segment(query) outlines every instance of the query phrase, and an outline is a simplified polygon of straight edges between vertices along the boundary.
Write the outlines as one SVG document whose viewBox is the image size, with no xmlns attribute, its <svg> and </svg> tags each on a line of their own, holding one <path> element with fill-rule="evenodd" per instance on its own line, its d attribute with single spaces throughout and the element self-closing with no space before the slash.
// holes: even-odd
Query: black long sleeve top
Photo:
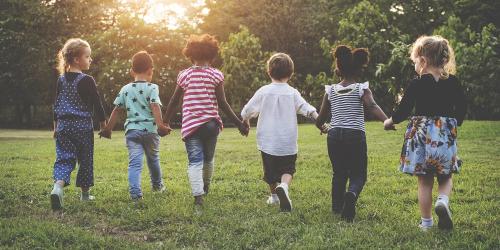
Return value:
<svg viewBox="0 0 500 250">
<path fill-rule="evenodd" d="M 103 106 L 99 96 L 95 80 L 92 76 L 87 75 L 82 78 L 78 84 L 77 89 L 80 98 L 92 108 L 95 114 L 98 121 L 100 122 L 105 121 L 105 114 Z M 80 73 L 72 72 L 65 72 L 65 78 L 69 81 L 74 81 Z M 59 78 L 56 84 L 55 92 L 54 105 L 59 93 L 58 85 L 59 87 Z M 56 121 L 56 116 L 54 112 L 53 117 L 54 121 Z"/>
<path fill-rule="evenodd" d="M 417 116 L 438 116 L 451 117 L 456 119 L 459 126 L 461 125 L 465 117 L 466 111 L 466 101 L 464 93 L 460 85 L 458 80 L 454 75 L 450 75 L 448 79 L 440 79 L 436 82 L 432 74 L 425 74 L 412 80 L 409 86 L 406 90 L 400 104 L 396 108 L 392 116 L 393 122 L 396 124 L 408 118 L 411 114 Z"/>
</svg>

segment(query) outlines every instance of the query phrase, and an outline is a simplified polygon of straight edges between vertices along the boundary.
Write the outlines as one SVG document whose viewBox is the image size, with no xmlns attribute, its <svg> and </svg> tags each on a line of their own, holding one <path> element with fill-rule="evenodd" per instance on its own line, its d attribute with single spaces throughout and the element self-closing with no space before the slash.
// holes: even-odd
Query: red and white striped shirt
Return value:
<svg viewBox="0 0 500 250">
<path fill-rule="evenodd" d="M 182 108 L 182 125 L 181 132 L 183 140 L 195 132 L 200 126 L 213 119 L 216 119 L 222 131 L 223 124 L 218 112 L 218 106 L 215 89 L 218 86 L 224 82 L 224 76 L 222 72 L 214 68 L 206 66 L 193 66 L 180 72 L 177 78 L 177 83 L 183 90 L 184 94 Z"/>
</svg>

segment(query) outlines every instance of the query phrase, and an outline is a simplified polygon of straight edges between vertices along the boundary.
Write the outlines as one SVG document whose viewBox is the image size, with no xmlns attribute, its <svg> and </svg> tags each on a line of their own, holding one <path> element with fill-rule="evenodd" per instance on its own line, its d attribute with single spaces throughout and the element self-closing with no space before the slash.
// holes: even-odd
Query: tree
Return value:
<svg viewBox="0 0 500 250">
<path fill-rule="evenodd" d="M 234 110 L 241 110 L 243 106 L 252 96 L 257 89 L 269 81 L 265 72 L 265 64 L 269 53 L 262 52 L 260 41 L 255 35 L 251 34 L 247 27 L 241 26 L 239 32 L 230 34 L 228 41 L 221 44 L 220 54 L 223 61 L 222 70 L 225 76 L 225 88 L 228 101 Z"/>
</svg>

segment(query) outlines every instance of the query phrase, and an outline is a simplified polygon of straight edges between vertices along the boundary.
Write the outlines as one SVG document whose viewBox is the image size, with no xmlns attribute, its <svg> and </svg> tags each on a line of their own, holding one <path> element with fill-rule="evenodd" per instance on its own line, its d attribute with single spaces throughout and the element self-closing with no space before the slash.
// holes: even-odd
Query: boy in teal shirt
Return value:
<svg viewBox="0 0 500 250">
<path fill-rule="evenodd" d="M 143 164 L 143 155 L 146 154 L 147 161 L 153 190 L 163 192 L 165 189 L 162 179 L 162 174 L 159 162 L 159 137 L 167 134 L 172 130 L 163 124 L 160 107 L 161 103 L 159 96 L 158 85 L 151 83 L 153 71 L 153 61 L 150 55 L 146 51 L 142 51 L 135 54 L 132 59 L 132 66 L 131 73 L 135 81 L 126 85 L 121 89 L 114 102 L 115 107 L 110 117 L 108 124 L 100 134 L 103 137 L 111 138 L 111 131 L 115 125 L 119 114 L 126 110 L 127 117 L 124 125 L 125 129 L 126 142 L 129 155 L 128 177 L 129 185 L 129 191 L 132 199 L 137 200 L 143 197 L 140 180 Z"/>
</svg>

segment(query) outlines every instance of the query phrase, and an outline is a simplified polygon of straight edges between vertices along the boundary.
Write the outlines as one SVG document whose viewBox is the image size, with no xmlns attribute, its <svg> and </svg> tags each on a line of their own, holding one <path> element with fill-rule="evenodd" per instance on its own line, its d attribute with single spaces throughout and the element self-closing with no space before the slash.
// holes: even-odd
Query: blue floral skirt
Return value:
<svg viewBox="0 0 500 250">
<path fill-rule="evenodd" d="M 400 161 L 400 170 L 405 173 L 413 175 L 448 175 L 459 172 L 460 165 L 457 155 L 457 123 L 456 118 L 438 117 L 415 116 L 410 118 L 405 134 Z"/>
</svg>

